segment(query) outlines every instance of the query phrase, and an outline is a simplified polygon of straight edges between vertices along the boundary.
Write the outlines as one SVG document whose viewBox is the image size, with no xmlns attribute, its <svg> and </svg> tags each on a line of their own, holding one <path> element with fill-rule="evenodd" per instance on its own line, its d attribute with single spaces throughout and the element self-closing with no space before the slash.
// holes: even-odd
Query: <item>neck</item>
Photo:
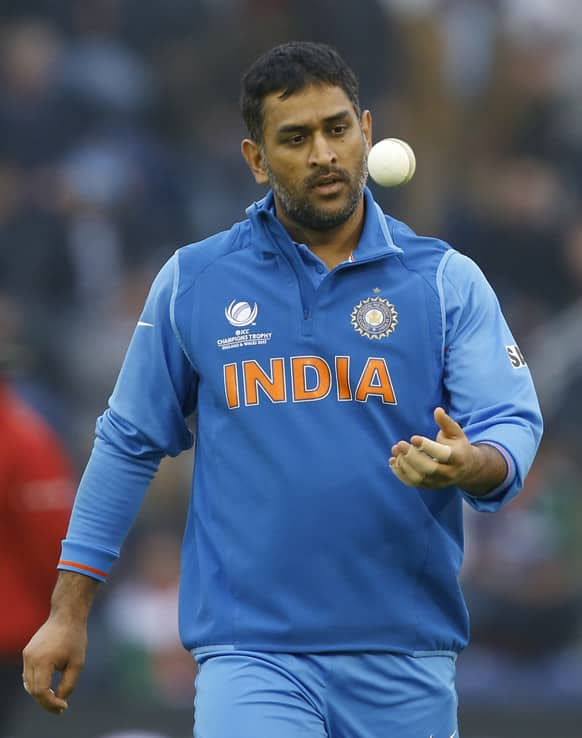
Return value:
<svg viewBox="0 0 582 738">
<path fill-rule="evenodd" d="M 294 241 L 306 244 L 326 265 L 330 270 L 342 262 L 348 259 L 358 244 L 364 225 L 364 201 L 362 197 L 354 213 L 343 223 L 335 228 L 327 230 L 313 230 L 302 226 L 290 218 L 275 197 L 275 214 Z"/>
</svg>

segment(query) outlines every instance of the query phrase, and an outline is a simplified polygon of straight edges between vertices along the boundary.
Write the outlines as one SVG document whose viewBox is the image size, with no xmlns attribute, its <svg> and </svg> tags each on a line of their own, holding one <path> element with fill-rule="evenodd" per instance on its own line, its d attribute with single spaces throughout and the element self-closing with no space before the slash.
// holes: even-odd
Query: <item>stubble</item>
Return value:
<svg viewBox="0 0 582 738">
<path fill-rule="evenodd" d="M 361 199 L 368 175 L 367 164 L 367 147 L 364 141 L 363 153 L 355 171 L 351 173 L 344 169 L 333 167 L 321 167 L 303 182 L 301 186 L 295 187 L 286 185 L 275 175 L 263 152 L 263 165 L 268 177 L 270 186 L 275 196 L 288 217 L 307 230 L 322 231 L 331 230 L 340 226 L 348 220 L 355 211 Z M 348 185 L 348 196 L 344 205 L 336 209 L 318 207 L 310 198 L 310 194 L 313 190 L 315 184 L 322 176 L 337 174 Z"/>
</svg>

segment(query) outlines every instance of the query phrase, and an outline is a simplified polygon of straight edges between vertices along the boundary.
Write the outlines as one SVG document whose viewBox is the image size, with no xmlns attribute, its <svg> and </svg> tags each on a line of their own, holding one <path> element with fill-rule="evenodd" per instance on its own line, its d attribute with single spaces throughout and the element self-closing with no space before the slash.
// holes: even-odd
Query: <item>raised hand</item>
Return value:
<svg viewBox="0 0 582 738">
<path fill-rule="evenodd" d="M 437 407 L 434 412 L 434 417 L 439 429 L 435 440 L 419 435 L 412 436 L 409 442 L 402 440 L 393 445 L 389 464 L 392 471 L 402 482 L 410 486 L 427 489 L 437 489 L 452 486 L 458 486 L 473 494 L 480 495 L 492 490 L 503 481 L 507 468 L 505 460 L 498 450 L 485 444 L 472 445 L 459 424 L 445 412 L 443 408 Z"/>
</svg>

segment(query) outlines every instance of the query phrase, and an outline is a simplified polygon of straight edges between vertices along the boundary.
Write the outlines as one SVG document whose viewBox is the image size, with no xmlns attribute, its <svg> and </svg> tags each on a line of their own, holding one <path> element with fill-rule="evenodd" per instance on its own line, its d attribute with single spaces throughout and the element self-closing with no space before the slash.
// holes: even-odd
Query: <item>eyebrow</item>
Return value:
<svg viewBox="0 0 582 738">
<path fill-rule="evenodd" d="M 290 124 L 283 125 L 276 130 L 278 135 L 299 131 L 305 131 L 309 130 L 310 126 L 305 124 Z M 338 122 L 350 116 L 349 110 L 346 109 L 327 117 L 323 119 L 323 122 L 328 125 Z"/>
</svg>

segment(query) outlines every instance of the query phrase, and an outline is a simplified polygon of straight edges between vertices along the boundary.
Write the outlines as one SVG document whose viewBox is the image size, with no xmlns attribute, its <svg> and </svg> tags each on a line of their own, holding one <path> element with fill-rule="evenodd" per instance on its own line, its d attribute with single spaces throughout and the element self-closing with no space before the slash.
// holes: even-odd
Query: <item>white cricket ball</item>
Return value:
<svg viewBox="0 0 582 738">
<path fill-rule="evenodd" d="M 376 183 L 385 187 L 394 187 L 408 183 L 412 178 L 416 169 L 416 160 L 415 155 L 410 145 L 404 141 L 396 138 L 387 138 L 376 143 L 371 149 L 368 156 L 368 166 L 369 174 Z"/>
</svg>

